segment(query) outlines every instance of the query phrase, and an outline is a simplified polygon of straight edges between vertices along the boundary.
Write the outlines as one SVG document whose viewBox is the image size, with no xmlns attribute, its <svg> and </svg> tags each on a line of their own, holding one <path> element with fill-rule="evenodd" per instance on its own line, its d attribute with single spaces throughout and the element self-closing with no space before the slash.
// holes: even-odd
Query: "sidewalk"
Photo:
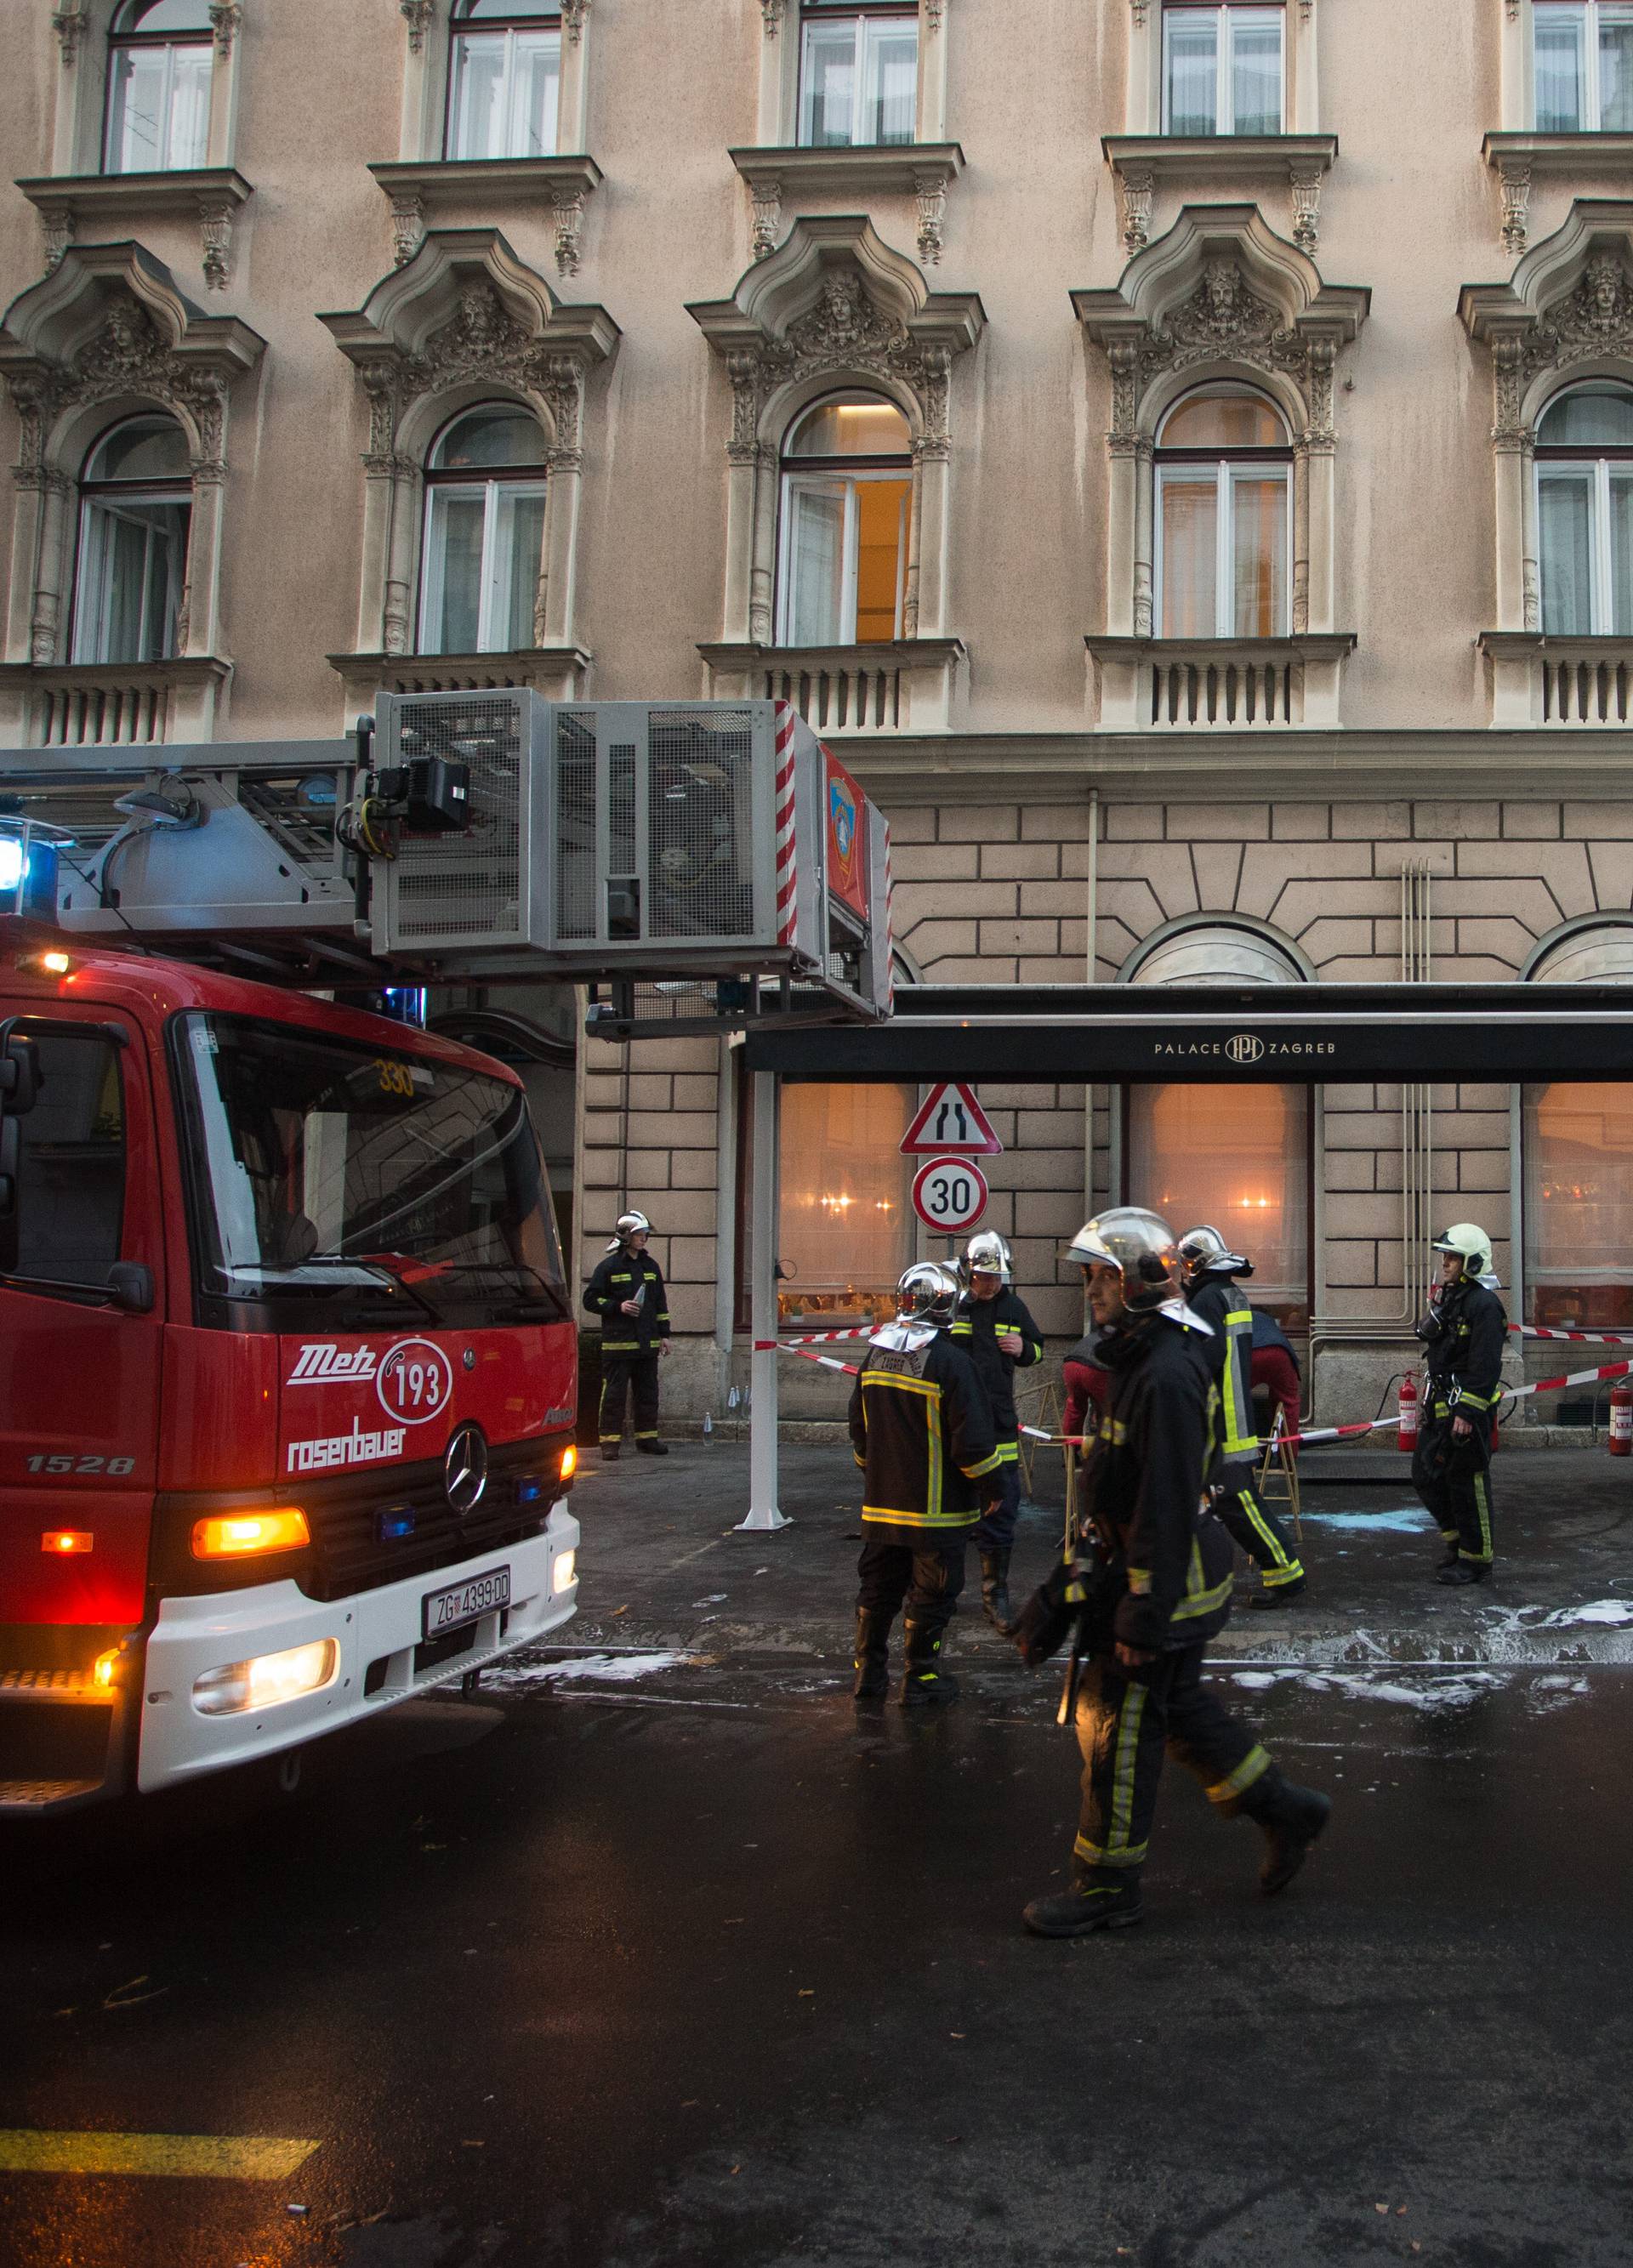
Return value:
<svg viewBox="0 0 1633 2268">
<path fill-rule="evenodd" d="M 1239 1577 L 1237 1613 L 1212 1651 L 1219 1658 L 1304 1664 L 1633 1662 L 1633 1463 L 1571 1449 L 1499 1454 L 1492 1473 L 1499 1558 L 1491 1581 L 1478 1589 L 1450 1592 L 1430 1579 L 1440 1542 L 1411 1491 L 1406 1456 L 1377 1452 L 1305 1457 L 1303 1551 L 1311 1587 L 1289 1609 L 1261 1613 L 1245 1604 L 1257 1580 L 1250 1571 Z M 784 1444 L 780 1506 L 794 1525 L 774 1534 L 735 1532 L 749 1504 L 746 1445 L 689 1442 L 660 1462 L 629 1453 L 610 1469 L 587 1454 L 571 1501 L 582 1527 L 580 1612 L 555 1653 L 607 1647 L 828 1662 L 850 1654 L 860 1531 L 858 1476 L 847 1448 Z M 1010 1579 L 1016 1602 L 1044 1577 L 1060 1545 L 1063 1507 L 1059 1500 L 1024 1505 Z M 981 1616 L 974 1550 L 951 1646 L 965 1668 L 1005 1669 L 1016 1658 Z"/>
</svg>

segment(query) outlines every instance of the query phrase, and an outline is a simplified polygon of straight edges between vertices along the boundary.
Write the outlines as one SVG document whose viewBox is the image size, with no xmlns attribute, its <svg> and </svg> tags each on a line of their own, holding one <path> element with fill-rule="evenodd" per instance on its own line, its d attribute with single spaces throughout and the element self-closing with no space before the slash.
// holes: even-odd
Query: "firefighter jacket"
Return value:
<svg viewBox="0 0 1633 2268">
<path fill-rule="evenodd" d="M 1445 1288 L 1415 1329 L 1424 1343 L 1429 1377 L 1425 1416 L 1439 1421 L 1461 1413 L 1474 1421 L 1489 1420 L 1501 1395 L 1501 1362 L 1506 1345 L 1506 1312 L 1500 1300 L 1476 1278 L 1463 1277 Z"/>
<path fill-rule="evenodd" d="M 965 1295 L 950 1328 L 952 1339 L 970 1357 L 986 1395 L 998 1438 L 1001 1462 L 1016 1462 L 1018 1423 L 1012 1381 L 1016 1369 L 1031 1367 L 1043 1359 L 1043 1339 L 1025 1305 L 1006 1286 L 991 1300 L 979 1301 Z M 1017 1333 L 1023 1344 L 1019 1356 L 1008 1355 L 997 1344 L 999 1333 Z"/>
<path fill-rule="evenodd" d="M 1229 1275 L 1208 1275 L 1187 1296 L 1191 1307 L 1214 1332 L 1205 1349 L 1216 1394 L 1210 1407 L 1208 1455 L 1206 1477 L 1208 1485 L 1223 1483 L 1228 1474 L 1239 1482 L 1239 1469 L 1253 1462 L 1259 1447 L 1251 1390 L 1253 1317 L 1240 1286 Z"/>
<path fill-rule="evenodd" d="M 889 1325 L 875 1335 L 865 1355 L 849 1404 L 849 1425 L 856 1461 L 865 1474 L 862 1519 L 877 1538 L 913 1544 L 960 1543 L 980 1513 L 985 1493 L 979 1484 L 999 1467 L 996 1438 L 987 1400 L 970 1359 L 942 1331 L 921 1326 Z"/>
<path fill-rule="evenodd" d="M 632 1254 L 621 1246 L 604 1257 L 593 1274 L 582 1297 L 585 1308 L 601 1320 L 602 1355 L 647 1355 L 671 1334 L 666 1292 L 661 1269 L 649 1253 Z M 639 1313 L 633 1318 L 622 1313 L 623 1303 L 639 1295 L 641 1301 Z"/>
<path fill-rule="evenodd" d="M 1097 1361 L 1110 1373 L 1110 1394 L 1083 1468 L 1083 1528 L 1096 1540 L 1104 1568 L 1104 1621 L 1090 1638 L 1151 1653 L 1190 1647 L 1215 1636 L 1227 1618 L 1233 1579 L 1230 1539 L 1201 1502 L 1211 1381 L 1207 1332 L 1179 1301 L 1167 1307 L 1130 1315 L 1096 1343 Z"/>
</svg>

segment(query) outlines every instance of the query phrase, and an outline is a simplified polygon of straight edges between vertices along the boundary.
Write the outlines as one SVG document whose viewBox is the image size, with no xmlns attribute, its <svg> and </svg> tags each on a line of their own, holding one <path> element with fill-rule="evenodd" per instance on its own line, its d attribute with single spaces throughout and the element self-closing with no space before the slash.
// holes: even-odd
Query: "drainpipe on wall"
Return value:
<svg viewBox="0 0 1633 2268">
<path fill-rule="evenodd" d="M 1099 823 L 1099 794 L 1097 787 L 1090 792 L 1090 828 L 1087 859 L 1085 981 L 1090 988 L 1097 983 L 1097 847 Z M 1095 1211 L 1094 1140 L 1095 1086 L 1090 1083 L 1083 1089 L 1084 1126 L 1084 1192 L 1085 1215 L 1091 1218 Z"/>
</svg>

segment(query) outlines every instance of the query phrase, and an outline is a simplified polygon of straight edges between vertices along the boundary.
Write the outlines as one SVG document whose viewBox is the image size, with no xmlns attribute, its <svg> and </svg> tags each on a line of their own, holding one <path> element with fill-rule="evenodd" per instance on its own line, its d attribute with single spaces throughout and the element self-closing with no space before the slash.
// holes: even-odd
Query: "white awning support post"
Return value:
<svg viewBox="0 0 1633 2268">
<path fill-rule="evenodd" d="M 738 1531 L 771 1532 L 790 1525 L 778 1506 L 779 1430 L 777 1276 L 780 1080 L 776 1073 L 753 1073 L 753 1122 L 750 1323 L 752 1339 L 750 1411 L 750 1507 Z"/>
</svg>

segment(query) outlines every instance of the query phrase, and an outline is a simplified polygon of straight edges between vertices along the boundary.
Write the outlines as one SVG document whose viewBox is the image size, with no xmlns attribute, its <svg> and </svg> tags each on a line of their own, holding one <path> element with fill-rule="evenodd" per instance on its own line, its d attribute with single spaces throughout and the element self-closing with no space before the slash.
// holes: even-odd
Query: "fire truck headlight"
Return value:
<svg viewBox="0 0 1633 2268">
<path fill-rule="evenodd" d="M 576 1578 L 576 1551 L 570 1549 L 556 1554 L 552 1565 L 551 1587 L 553 1593 L 559 1594 L 573 1587 Z"/>
<path fill-rule="evenodd" d="M 267 1511 L 211 1516 L 195 1522 L 190 1545 L 194 1557 L 203 1559 L 236 1558 L 304 1548 L 310 1543 L 310 1532 L 304 1511 L 298 1507 L 283 1507 Z"/>
<path fill-rule="evenodd" d="M 257 1710 L 297 1698 L 321 1689 L 335 1678 L 339 1650 L 334 1639 L 324 1639 L 282 1652 L 217 1668 L 198 1676 L 193 1686 L 194 1706 L 203 1714 L 222 1714 Z"/>
</svg>

